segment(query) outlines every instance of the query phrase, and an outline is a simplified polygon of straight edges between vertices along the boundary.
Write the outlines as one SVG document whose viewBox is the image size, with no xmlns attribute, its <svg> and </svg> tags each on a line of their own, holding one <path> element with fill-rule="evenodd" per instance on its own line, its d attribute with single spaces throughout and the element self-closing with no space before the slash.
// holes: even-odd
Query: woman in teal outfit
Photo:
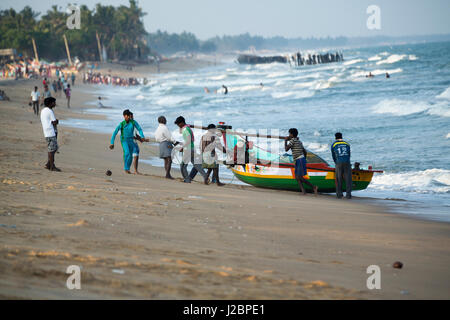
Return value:
<svg viewBox="0 0 450 320">
<path fill-rule="evenodd" d="M 139 154 L 139 149 L 137 144 L 134 140 L 134 131 L 135 127 L 138 131 L 140 136 L 144 141 L 145 138 L 142 130 L 139 124 L 135 120 L 131 119 L 132 113 L 128 109 L 123 112 L 124 120 L 116 128 L 111 138 L 110 149 L 114 149 L 114 141 L 117 134 L 120 130 L 121 134 L 120 138 L 123 150 L 124 168 L 126 173 L 130 174 L 130 167 L 132 163 L 132 154 Z"/>
</svg>

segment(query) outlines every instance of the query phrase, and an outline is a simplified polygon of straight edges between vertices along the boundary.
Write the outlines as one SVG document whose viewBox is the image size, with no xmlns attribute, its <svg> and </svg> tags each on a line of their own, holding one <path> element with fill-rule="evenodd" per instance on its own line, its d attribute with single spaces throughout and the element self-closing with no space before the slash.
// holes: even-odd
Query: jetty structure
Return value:
<svg viewBox="0 0 450 320">
<path fill-rule="evenodd" d="M 329 63 L 340 62 L 344 61 L 343 54 L 338 52 L 332 53 L 304 53 L 299 52 L 287 55 L 267 56 L 261 56 L 245 54 L 238 55 L 237 61 L 241 64 L 248 64 L 253 65 L 258 64 L 281 63 L 288 63 L 292 66 L 298 67 L 299 66 L 320 64 Z"/>
</svg>

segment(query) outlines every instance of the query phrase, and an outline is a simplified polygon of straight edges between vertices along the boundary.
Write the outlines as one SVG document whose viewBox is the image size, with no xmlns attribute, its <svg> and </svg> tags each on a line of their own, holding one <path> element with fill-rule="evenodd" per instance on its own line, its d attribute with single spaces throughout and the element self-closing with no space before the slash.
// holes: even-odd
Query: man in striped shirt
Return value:
<svg viewBox="0 0 450 320">
<path fill-rule="evenodd" d="M 306 160 L 307 152 L 302 143 L 298 137 L 298 130 L 292 127 L 289 131 L 289 135 L 285 141 L 285 148 L 286 152 L 292 150 L 293 157 L 295 166 L 295 177 L 304 196 L 306 193 L 305 186 L 304 188 L 303 183 L 309 186 L 314 192 L 317 196 L 318 191 L 318 187 L 313 185 L 307 180 L 303 177 L 307 175 Z"/>
</svg>

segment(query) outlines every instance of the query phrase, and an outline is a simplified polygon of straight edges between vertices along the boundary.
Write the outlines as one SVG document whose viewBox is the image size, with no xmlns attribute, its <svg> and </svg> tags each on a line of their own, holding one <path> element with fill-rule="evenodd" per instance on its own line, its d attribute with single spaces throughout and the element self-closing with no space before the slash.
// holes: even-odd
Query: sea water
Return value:
<svg viewBox="0 0 450 320">
<path fill-rule="evenodd" d="M 189 123 L 200 123 L 206 125 L 223 121 L 237 129 L 253 129 L 278 130 L 280 134 L 286 135 L 289 128 L 298 128 L 301 139 L 306 147 L 332 164 L 330 145 L 333 141 L 335 132 L 342 132 L 345 140 L 351 144 L 352 162 L 360 162 L 363 168 L 370 165 L 375 169 L 383 170 L 384 174 L 376 174 L 367 190 L 358 192 L 353 195 L 382 199 L 391 209 L 429 219 L 450 222 L 450 42 L 443 43 L 411 44 L 343 49 L 345 61 L 338 63 L 293 67 L 288 64 L 240 65 L 231 60 L 221 65 L 192 71 L 154 75 L 149 75 L 150 83 L 146 86 L 126 88 L 103 86 L 93 86 L 91 90 L 105 98 L 104 105 L 111 105 L 115 109 L 91 109 L 86 112 L 108 115 L 108 120 L 101 121 L 70 119 L 64 124 L 111 133 L 122 117 L 122 109 L 130 108 L 147 135 L 151 136 L 157 126 L 157 116 L 164 115 L 168 120 L 169 128 L 177 135 L 177 129 L 173 122 L 178 115 L 183 115 Z M 162 162 L 154 155 L 141 154 L 142 159 L 162 166 Z M 219 89 L 225 84 L 230 92 L 226 95 L 213 91 Z M 225 177 L 232 177 L 231 172 L 224 167 L 220 173 Z M 370 71 L 375 78 L 366 78 Z M 390 79 L 385 78 L 386 71 L 391 75 Z M 205 93 L 204 87 L 208 87 L 211 93 Z M 196 131 L 197 141 L 201 133 Z"/>
</svg>

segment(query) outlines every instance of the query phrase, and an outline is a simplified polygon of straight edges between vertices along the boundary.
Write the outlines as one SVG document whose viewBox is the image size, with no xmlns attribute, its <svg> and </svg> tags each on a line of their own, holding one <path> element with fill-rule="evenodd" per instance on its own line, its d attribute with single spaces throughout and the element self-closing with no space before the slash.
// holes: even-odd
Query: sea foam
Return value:
<svg viewBox="0 0 450 320">
<path fill-rule="evenodd" d="M 362 62 L 364 61 L 361 59 L 355 59 L 353 60 L 347 61 L 342 64 L 345 65 L 351 65 Z"/>
<path fill-rule="evenodd" d="M 308 98 L 313 96 L 315 92 L 307 90 L 305 91 L 300 91 L 280 92 L 276 92 L 271 94 L 271 96 L 275 99 L 284 99 L 288 98 L 291 99 L 295 99 Z"/>
<path fill-rule="evenodd" d="M 443 92 L 437 96 L 436 97 L 436 98 L 441 99 L 449 99 L 450 101 L 450 87 L 448 88 Z"/>
<path fill-rule="evenodd" d="M 370 188 L 382 190 L 392 190 L 422 193 L 450 193 L 450 170 L 433 168 L 422 171 L 418 171 L 398 173 L 386 173 L 374 176 L 370 185 Z"/>
<path fill-rule="evenodd" d="M 317 142 L 309 142 L 311 143 L 306 142 L 305 145 L 306 148 L 316 152 L 326 152 L 328 151 L 330 147 L 328 145 L 319 143 Z"/>
<path fill-rule="evenodd" d="M 379 55 L 376 55 L 371 57 L 367 60 L 370 61 L 378 61 L 382 59 Z"/>
<path fill-rule="evenodd" d="M 444 103 L 430 104 L 426 102 L 422 101 L 414 102 L 416 101 L 411 101 L 395 99 L 387 99 L 380 102 L 372 107 L 372 112 L 378 114 L 391 114 L 397 116 L 404 116 L 419 113 L 425 112 L 426 114 L 443 117 L 450 117 L 450 106 Z"/>
<path fill-rule="evenodd" d="M 408 57 L 408 56 L 403 54 L 403 55 L 394 54 L 390 56 L 387 59 L 379 61 L 376 63 L 377 65 L 384 64 L 392 64 L 400 61 Z"/>
</svg>

